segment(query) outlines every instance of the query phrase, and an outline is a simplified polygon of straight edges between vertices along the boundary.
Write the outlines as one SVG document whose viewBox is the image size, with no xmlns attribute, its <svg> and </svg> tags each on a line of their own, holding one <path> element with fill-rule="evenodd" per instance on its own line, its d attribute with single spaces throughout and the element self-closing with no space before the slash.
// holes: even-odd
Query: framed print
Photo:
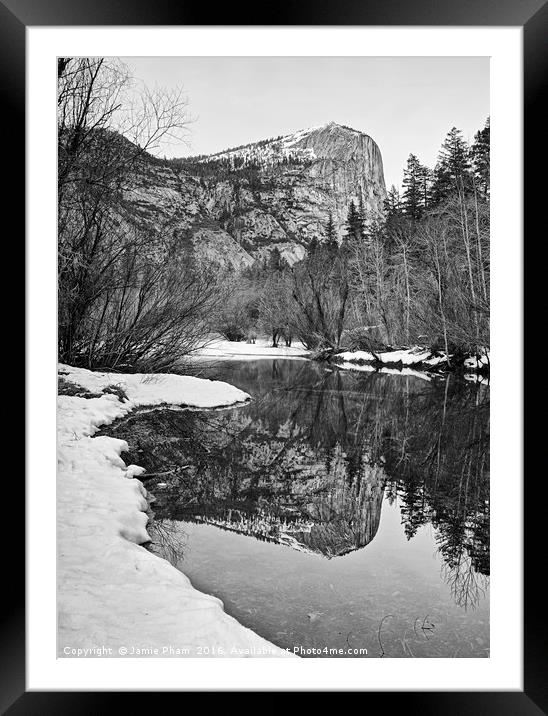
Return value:
<svg viewBox="0 0 548 716">
<path fill-rule="evenodd" d="M 4 704 L 9 713 L 73 712 L 81 697 L 96 711 L 118 691 L 366 691 L 401 699 L 419 713 L 542 713 L 547 707 L 543 675 L 546 663 L 537 567 L 541 500 L 523 481 L 523 224 L 544 204 L 528 173 L 539 163 L 540 103 L 546 69 L 546 5 L 539 0 L 516 4 L 392 3 L 358 8 L 349 3 L 282 8 L 276 18 L 220 14 L 204 25 L 201 10 L 158 3 L 70 4 L 2 0 L 2 78 L 15 168 L 9 191 L 22 202 L 21 145 L 26 147 L 26 237 L 27 339 L 26 618 L 17 588 L 3 622 Z"/>
</svg>

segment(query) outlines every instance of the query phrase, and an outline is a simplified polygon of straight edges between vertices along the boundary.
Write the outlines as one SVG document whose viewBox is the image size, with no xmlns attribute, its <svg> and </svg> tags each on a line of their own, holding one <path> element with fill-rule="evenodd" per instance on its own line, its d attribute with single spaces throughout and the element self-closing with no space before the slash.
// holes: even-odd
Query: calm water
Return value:
<svg viewBox="0 0 548 716">
<path fill-rule="evenodd" d="M 228 381 L 253 395 L 253 401 L 245 407 L 213 412 L 162 412 L 137 415 L 116 429 L 131 444 L 131 460 L 160 475 L 145 483 L 157 500 L 154 504 L 153 549 L 184 571 L 198 589 L 221 597 L 228 613 L 280 647 L 368 649 L 367 657 L 487 657 L 489 653 L 489 388 L 452 377 L 429 380 L 395 375 L 330 370 L 308 361 L 264 360 L 220 363 L 206 375 Z"/>
</svg>

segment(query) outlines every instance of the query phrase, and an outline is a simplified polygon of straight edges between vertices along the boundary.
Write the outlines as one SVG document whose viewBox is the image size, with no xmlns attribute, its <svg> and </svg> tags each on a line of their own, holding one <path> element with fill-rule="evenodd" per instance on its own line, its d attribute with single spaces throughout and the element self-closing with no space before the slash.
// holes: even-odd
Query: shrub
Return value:
<svg viewBox="0 0 548 716">
<path fill-rule="evenodd" d="M 103 387 L 102 394 L 112 394 L 118 397 L 119 401 L 123 403 L 129 399 L 126 392 L 120 385 L 114 384 L 110 384 L 104 388 Z"/>
<path fill-rule="evenodd" d="M 92 392 L 84 387 L 77 384 L 62 377 L 58 377 L 58 395 L 81 397 L 88 399 L 102 396 L 101 394 Z"/>
<path fill-rule="evenodd" d="M 351 351 L 355 351 L 359 350 L 371 352 L 382 352 L 388 348 L 384 342 L 380 339 L 380 330 L 376 327 L 357 327 L 344 332 L 341 343 Z"/>
</svg>

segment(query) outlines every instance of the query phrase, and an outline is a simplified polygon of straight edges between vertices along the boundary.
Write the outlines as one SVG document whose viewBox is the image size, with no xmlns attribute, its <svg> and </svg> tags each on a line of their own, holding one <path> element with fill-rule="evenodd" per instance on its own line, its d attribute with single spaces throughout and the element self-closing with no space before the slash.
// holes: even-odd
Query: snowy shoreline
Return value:
<svg viewBox="0 0 548 716">
<path fill-rule="evenodd" d="M 375 371 L 420 377 L 428 379 L 436 375 L 448 375 L 452 370 L 448 363 L 446 354 L 433 352 L 420 346 L 410 348 L 376 353 L 358 350 L 354 351 L 345 351 L 334 354 L 328 359 L 330 363 L 342 369 L 369 371 Z M 489 351 L 478 358 L 473 356 L 466 358 L 459 367 L 463 372 L 463 377 L 468 380 L 475 380 L 481 382 L 488 382 L 489 378 L 490 360 Z"/>
<path fill-rule="evenodd" d="M 276 349 L 267 338 L 259 338 L 252 344 L 245 342 L 231 341 L 221 338 L 213 338 L 206 346 L 192 355 L 191 360 L 198 362 L 204 360 L 244 360 L 273 359 L 320 360 L 338 368 L 406 375 L 428 378 L 433 375 L 442 375 L 452 371 L 443 352 L 433 352 L 427 347 L 419 346 L 376 353 L 361 350 L 345 351 L 330 354 L 328 358 L 318 358 L 314 351 L 306 349 L 302 343 L 296 340 L 290 348 L 280 344 Z M 481 357 L 468 356 L 461 365 L 465 378 L 469 380 L 479 379 L 481 374 L 487 381 L 489 372 L 490 360 L 489 351 L 485 351 Z"/>
<path fill-rule="evenodd" d="M 293 345 L 289 347 L 281 344 L 277 347 L 272 347 L 271 342 L 263 338 L 257 338 L 255 343 L 249 343 L 242 341 L 230 341 L 219 338 L 214 338 L 204 347 L 190 356 L 191 360 L 213 359 L 226 360 L 249 360 L 278 358 L 289 359 L 309 359 L 312 351 L 307 350 L 299 341 L 295 341 Z"/>
<path fill-rule="evenodd" d="M 125 657 L 284 657 L 293 655 L 268 642 L 224 612 L 221 599 L 197 591 L 184 574 L 142 545 L 150 540 L 147 530 L 147 491 L 137 477 L 144 472 L 142 467 L 125 464 L 121 456 L 128 446 L 125 441 L 105 436 L 92 437 L 102 427 L 138 408 L 173 406 L 208 409 L 244 404 L 249 398 L 248 394 L 226 383 L 187 376 L 97 373 L 60 364 L 58 370 L 60 377 L 100 397 L 59 395 L 57 421 L 57 546 L 58 657 Z M 128 400 L 102 390 L 113 384 L 122 389 Z"/>
</svg>

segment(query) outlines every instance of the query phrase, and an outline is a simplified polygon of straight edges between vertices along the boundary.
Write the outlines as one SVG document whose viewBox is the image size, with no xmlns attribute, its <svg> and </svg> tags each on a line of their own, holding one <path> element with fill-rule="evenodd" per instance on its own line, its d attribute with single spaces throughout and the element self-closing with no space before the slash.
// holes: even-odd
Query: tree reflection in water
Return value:
<svg viewBox="0 0 548 716">
<path fill-rule="evenodd" d="M 242 408 L 212 412 L 159 411 L 137 415 L 108 433 L 128 440 L 132 451 L 128 459 L 161 476 L 148 480 L 147 486 L 157 498 L 154 508 L 156 530 L 168 531 L 171 521 L 203 522 L 333 558 L 368 545 L 374 538 L 379 526 L 383 497 L 398 504 L 406 537 L 411 540 L 420 526 L 429 523 L 435 528 L 437 545 L 444 562 L 444 576 L 458 605 L 472 608 L 483 595 L 489 572 L 489 388 L 454 377 L 432 379 L 330 370 L 308 361 L 261 361 L 225 363 L 210 372 L 210 376 L 231 382 L 254 396 L 252 403 Z"/>
</svg>

